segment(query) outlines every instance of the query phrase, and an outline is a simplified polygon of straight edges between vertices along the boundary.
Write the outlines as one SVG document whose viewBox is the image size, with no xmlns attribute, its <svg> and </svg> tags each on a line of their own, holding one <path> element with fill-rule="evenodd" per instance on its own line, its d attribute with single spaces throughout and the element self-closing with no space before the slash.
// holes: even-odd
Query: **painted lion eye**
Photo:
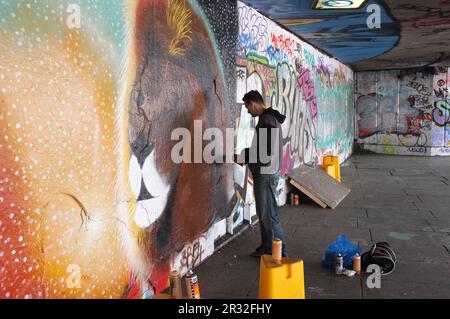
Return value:
<svg viewBox="0 0 450 319">
<path fill-rule="evenodd" d="M 167 194 L 169 190 L 170 185 L 166 183 L 156 169 L 155 153 L 154 149 L 151 154 L 147 158 L 145 161 L 142 169 L 143 173 L 143 180 L 146 187 L 149 192 L 155 196 L 163 196 Z"/>
<path fill-rule="evenodd" d="M 141 90 L 139 90 L 137 94 L 137 106 L 140 108 L 144 105 L 145 101 L 145 97 L 143 95 Z M 139 112 L 143 112 L 142 109 L 139 109 Z"/>
</svg>

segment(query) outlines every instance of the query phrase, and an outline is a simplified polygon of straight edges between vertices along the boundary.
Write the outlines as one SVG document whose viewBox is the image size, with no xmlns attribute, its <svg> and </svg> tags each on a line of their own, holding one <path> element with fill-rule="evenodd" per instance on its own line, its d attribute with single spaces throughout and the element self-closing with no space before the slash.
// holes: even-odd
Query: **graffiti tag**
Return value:
<svg viewBox="0 0 450 319">
<path fill-rule="evenodd" d="M 311 113 L 312 118 L 315 118 L 317 114 L 317 104 L 316 100 L 314 84 L 309 70 L 304 70 L 304 72 L 298 76 L 298 85 L 302 92 L 303 97 L 309 106 Z"/>
<path fill-rule="evenodd" d="M 190 245 L 187 245 L 183 250 L 181 256 L 181 266 L 186 268 L 187 269 L 191 269 L 195 266 L 201 263 L 204 250 L 201 244 L 199 239 Z"/>
<path fill-rule="evenodd" d="M 315 124 L 311 112 L 312 104 L 316 113 L 317 111 L 313 84 L 309 70 L 305 69 L 303 73 L 298 77 L 292 67 L 285 63 L 281 63 L 277 69 L 277 90 L 272 97 L 272 106 L 286 116 L 286 121 L 283 128 L 283 137 L 285 145 L 290 143 L 293 154 L 297 154 L 300 161 L 307 163 L 314 160 L 316 133 Z"/>
<path fill-rule="evenodd" d="M 289 37 L 285 37 L 282 34 L 277 36 L 276 35 L 272 33 L 271 35 L 272 41 L 272 43 L 275 48 L 279 48 L 285 51 L 290 55 L 294 54 L 293 53 L 294 44 L 294 40 Z"/>
<path fill-rule="evenodd" d="M 437 126 L 444 126 L 449 123 L 450 123 L 450 105 L 448 102 L 444 101 L 439 101 L 434 104 L 435 108 L 433 112 L 433 119 Z"/>
<path fill-rule="evenodd" d="M 412 147 L 408 148 L 409 153 L 410 152 L 417 153 L 424 153 L 425 155 L 426 151 L 426 148 L 424 147 Z"/>
</svg>

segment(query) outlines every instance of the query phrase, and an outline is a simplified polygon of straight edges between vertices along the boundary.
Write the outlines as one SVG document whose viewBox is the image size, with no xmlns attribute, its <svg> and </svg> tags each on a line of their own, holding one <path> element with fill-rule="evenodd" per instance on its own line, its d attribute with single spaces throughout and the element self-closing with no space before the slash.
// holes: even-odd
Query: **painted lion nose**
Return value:
<svg viewBox="0 0 450 319">
<path fill-rule="evenodd" d="M 141 186 L 140 193 L 137 199 L 137 201 L 148 200 L 148 199 L 152 199 L 154 198 L 147 189 L 143 179 L 142 177 L 141 182 Z"/>
<path fill-rule="evenodd" d="M 154 148 L 154 144 L 148 140 L 148 129 L 141 131 L 137 137 L 131 144 L 131 149 L 133 154 L 137 159 L 140 166 L 142 170 L 142 168 L 147 157 L 150 155 Z"/>
</svg>

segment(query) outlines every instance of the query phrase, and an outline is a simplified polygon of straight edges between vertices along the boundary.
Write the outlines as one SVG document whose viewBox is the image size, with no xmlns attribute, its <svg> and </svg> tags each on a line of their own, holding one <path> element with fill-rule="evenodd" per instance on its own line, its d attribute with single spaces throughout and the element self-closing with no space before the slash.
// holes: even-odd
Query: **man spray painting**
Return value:
<svg viewBox="0 0 450 319">
<path fill-rule="evenodd" d="M 259 221 L 261 236 L 261 245 L 250 255 L 257 257 L 266 254 L 272 254 L 272 241 L 276 238 L 282 240 L 283 244 L 282 253 L 283 257 L 287 257 L 285 240 L 280 221 L 277 200 L 277 187 L 280 176 L 280 163 L 282 163 L 282 130 L 281 126 L 284 122 L 286 117 L 272 108 L 265 105 L 262 95 L 256 91 L 249 91 L 243 98 L 245 106 L 252 117 L 259 117 L 258 123 L 256 127 L 256 133 L 251 147 L 243 150 L 240 156 L 236 156 L 236 162 L 249 164 L 249 168 L 252 173 L 254 182 L 254 192 L 256 204 L 256 210 Z"/>
</svg>

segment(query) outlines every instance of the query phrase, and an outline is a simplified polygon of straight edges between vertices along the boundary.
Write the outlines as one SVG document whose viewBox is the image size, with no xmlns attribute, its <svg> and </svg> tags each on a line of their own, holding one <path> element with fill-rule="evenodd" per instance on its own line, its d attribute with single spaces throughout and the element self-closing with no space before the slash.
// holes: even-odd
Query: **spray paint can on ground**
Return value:
<svg viewBox="0 0 450 319">
<path fill-rule="evenodd" d="M 299 195 L 296 194 L 294 197 L 294 206 L 299 206 L 300 202 L 300 198 Z"/>
<path fill-rule="evenodd" d="M 361 272 L 361 256 L 358 254 L 356 254 L 353 258 L 353 270 L 358 274 L 362 273 Z"/>
<path fill-rule="evenodd" d="M 336 274 L 341 275 L 343 273 L 344 269 L 344 265 L 343 258 L 342 254 L 339 253 L 336 257 L 336 269 L 335 267 Z"/>
<path fill-rule="evenodd" d="M 176 299 L 182 299 L 182 293 L 181 276 L 179 272 L 175 270 L 170 273 L 170 285 L 171 295 Z"/>
<path fill-rule="evenodd" d="M 200 295 L 198 277 L 194 274 L 192 270 L 190 270 L 186 275 L 185 279 L 186 281 L 186 287 L 189 300 L 190 299 L 200 299 Z"/>
</svg>

